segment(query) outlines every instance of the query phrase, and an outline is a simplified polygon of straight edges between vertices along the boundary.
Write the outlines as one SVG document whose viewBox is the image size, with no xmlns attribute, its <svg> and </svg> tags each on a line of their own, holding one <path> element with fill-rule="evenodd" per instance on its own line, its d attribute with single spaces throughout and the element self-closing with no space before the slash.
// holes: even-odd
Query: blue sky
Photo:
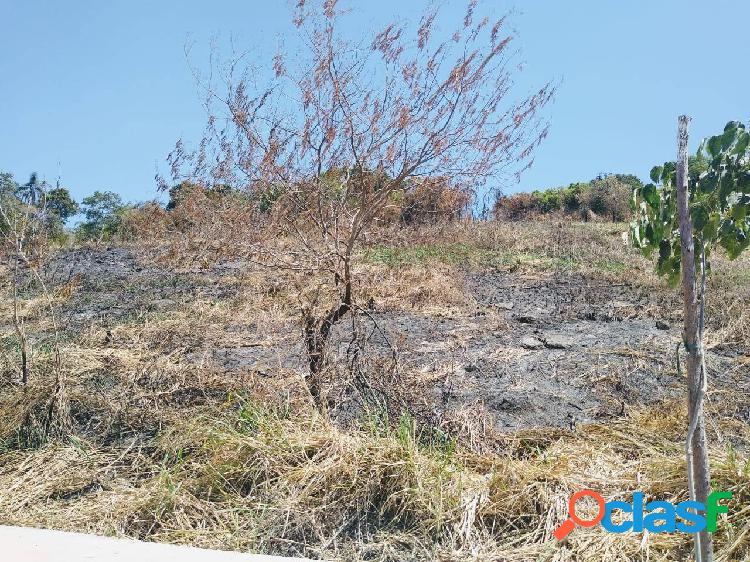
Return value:
<svg viewBox="0 0 750 562">
<path fill-rule="evenodd" d="M 111 189 L 133 202 L 156 197 L 155 169 L 166 170 L 165 157 L 178 137 L 198 141 L 206 119 L 183 52 L 186 41 L 194 41 L 199 55 L 217 34 L 242 46 L 275 45 L 290 30 L 287 0 L 183 0 L 179 2 L 132 0 L 92 1 L 0 0 L 0 170 L 11 171 L 22 181 L 34 170 L 53 182 L 60 171 L 63 182 L 78 200 L 96 189 Z M 720 130 L 728 120 L 750 118 L 750 3 L 746 0 L 635 0 L 627 1 L 605 0 L 485 0 L 497 13 L 512 8 L 526 69 L 517 79 L 521 90 L 530 91 L 549 79 L 562 80 L 551 114 L 551 135 L 537 152 L 535 164 L 518 185 L 508 186 L 507 192 L 562 185 L 591 178 L 601 172 L 633 173 L 645 179 L 651 166 L 673 157 L 677 114 L 686 113 L 693 117 L 692 142 Z M 401 0 L 351 1 L 353 25 L 370 27 L 393 17 L 417 19 L 422 2 Z M 446 13 L 462 19 L 465 1 L 447 0 Z"/>
</svg>

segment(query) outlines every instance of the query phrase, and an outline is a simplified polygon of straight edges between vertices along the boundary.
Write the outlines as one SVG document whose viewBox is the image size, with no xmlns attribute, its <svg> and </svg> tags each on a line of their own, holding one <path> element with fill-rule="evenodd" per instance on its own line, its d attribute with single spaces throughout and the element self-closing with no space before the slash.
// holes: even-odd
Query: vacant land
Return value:
<svg viewBox="0 0 750 562">
<path fill-rule="evenodd" d="M 327 412 L 314 410 L 304 380 L 307 372 L 298 295 L 315 288 L 293 272 L 268 269 L 237 247 L 206 251 L 206 244 L 175 239 L 60 249 L 44 270 L 60 314 L 63 360 L 76 435 L 65 443 L 39 443 L 30 423 L 50 392 L 51 325 L 41 296 L 26 295 L 24 313 L 34 352 L 29 386 L 18 385 L 18 343 L 12 323 L 2 326 L 3 370 L 0 391 L 0 524 L 39 526 L 201 546 L 343 560 L 683 560 L 691 548 L 689 535 L 614 535 L 580 528 L 561 546 L 550 535 L 566 514 L 569 494 L 586 487 L 623 499 L 636 489 L 669 500 L 684 499 L 685 380 L 676 367 L 676 348 L 681 339 L 681 298 L 651 273 L 654 266 L 622 242 L 625 225 L 570 223 L 467 223 L 387 233 L 373 238 L 355 260 L 360 306 L 335 327 L 324 380 Z M 708 416 L 715 486 L 734 491 L 733 507 L 716 536 L 723 561 L 750 557 L 748 426 L 750 418 L 750 261 L 732 265 L 716 256 L 708 306 L 707 364 L 711 379 Z M 0 306 L 10 320 L 12 299 L 7 291 Z"/>
</svg>

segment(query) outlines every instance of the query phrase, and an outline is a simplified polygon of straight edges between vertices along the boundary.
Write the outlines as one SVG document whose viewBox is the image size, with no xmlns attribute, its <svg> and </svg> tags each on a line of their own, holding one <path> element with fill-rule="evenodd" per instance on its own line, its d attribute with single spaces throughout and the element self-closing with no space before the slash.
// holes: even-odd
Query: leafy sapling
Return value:
<svg viewBox="0 0 750 562">
<path fill-rule="evenodd" d="M 634 220 L 631 226 L 632 241 L 647 257 L 658 251 L 657 272 L 669 278 L 671 285 L 682 279 L 684 318 L 683 342 L 687 355 L 688 413 L 689 422 L 686 443 L 687 474 L 691 500 L 706 502 L 710 492 L 710 476 L 706 435 L 702 411 L 703 401 L 708 387 L 703 345 L 705 322 L 706 276 L 709 271 L 711 252 L 719 246 L 731 260 L 736 259 L 750 244 L 750 134 L 740 121 L 729 122 L 722 133 L 703 140 L 694 158 L 688 159 L 687 148 L 689 118 L 682 116 L 679 121 L 677 162 L 668 162 L 651 170 L 652 183 L 634 189 Z M 696 534 L 696 561 L 703 562 L 713 561 L 712 539 L 706 530 Z M 677 362 L 678 374 L 680 367 L 678 352 Z"/>
</svg>

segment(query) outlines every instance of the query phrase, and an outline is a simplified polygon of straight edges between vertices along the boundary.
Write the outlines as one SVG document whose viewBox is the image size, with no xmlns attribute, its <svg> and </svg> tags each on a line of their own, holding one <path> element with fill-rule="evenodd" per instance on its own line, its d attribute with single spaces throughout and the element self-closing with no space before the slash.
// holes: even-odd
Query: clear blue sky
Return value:
<svg viewBox="0 0 750 562">
<path fill-rule="evenodd" d="M 97 189 L 111 189 L 133 202 L 156 197 L 155 168 L 165 169 L 165 157 L 178 137 L 198 140 L 206 119 L 182 50 L 187 40 L 195 41 L 200 52 L 216 34 L 234 37 L 237 45 L 275 45 L 288 26 L 289 6 L 285 0 L 182 0 L 178 2 L 135 0 L 0 0 L 0 167 L 24 181 L 32 170 L 53 182 L 60 168 L 62 179 L 78 199 Z M 560 185 L 593 177 L 600 172 L 634 173 L 645 179 L 652 164 L 673 158 L 677 115 L 684 112 L 693 116 L 692 142 L 720 130 L 727 120 L 750 118 L 750 2 L 746 0 L 635 0 L 627 1 L 605 0 L 484 0 L 500 11 L 516 7 L 515 25 L 520 37 L 525 67 L 518 84 L 527 91 L 549 79 L 562 79 L 555 105 L 551 107 L 552 133 L 537 153 L 535 165 L 511 191 Z M 391 16 L 416 19 L 421 3 L 415 0 L 380 0 L 376 2 L 350 0 L 358 25 L 371 26 Z M 447 11 L 462 18 L 465 2 L 449 0 Z"/>
</svg>

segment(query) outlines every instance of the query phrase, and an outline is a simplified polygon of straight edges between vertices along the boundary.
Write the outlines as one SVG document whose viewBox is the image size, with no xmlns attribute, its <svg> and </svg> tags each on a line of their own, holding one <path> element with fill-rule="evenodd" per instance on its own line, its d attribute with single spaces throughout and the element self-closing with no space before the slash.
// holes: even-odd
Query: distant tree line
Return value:
<svg viewBox="0 0 750 562">
<path fill-rule="evenodd" d="M 462 217 L 469 212 L 474 197 L 469 189 L 453 185 L 449 178 L 441 176 L 411 179 L 406 182 L 407 186 L 392 192 L 377 219 L 379 223 L 408 225 L 434 223 Z M 166 206 L 166 211 L 175 211 L 178 207 L 199 196 L 204 197 L 213 202 L 225 201 L 253 207 L 262 214 L 268 214 L 272 212 L 291 212 L 290 209 L 279 209 L 283 206 L 284 195 L 292 187 L 279 184 L 268 185 L 245 192 L 222 184 L 207 186 L 189 181 L 183 181 L 168 188 L 169 200 Z M 321 173 L 321 181 L 329 204 L 338 204 L 342 202 L 342 177 L 358 174 L 367 175 L 366 171 L 335 168 Z M 378 190 L 377 183 L 373 189 Z M 293 211 L 300 212 L 300 208 Z"/>
<path fill-rule="evenodd" d="M 111 240 L 120 235 L 137 236 L 132 227 L 138 220 L 137 214 L 145 209 L 150 213 L 160 209 L 168 223 L 179 230 L 186 225 L 185 214 L 174 211 L 190 208 L 190 223 L 200 220 L 209 220 L 218 206 L 239 206 L 262 216 L 266 214 L 291 211 L 283 208 L 285 186 L 269 185 L 249 193 L 221 184 L 206 186 L 188 181 L 183 181 L 168 188 L 169 199 L 165 206 L 154 202 L 138 204 L 125 203 L 115 191 L 97 190 L 77 203 L 66 188 L 58 184 L 53 187 L 33 172 L 26 183 L 18 183 L 10 173 L 0 173 L 0 194 L 6 207 L 21 209 L 32 208 L 44 225 L 51 239 L 61 241 L 70 238 L 79 242 Z M 636 176 L 625 174 L 602 174 L 588 182 L 573 183 L 568 186 L 498 197 L 494 206 L 494 216 L 501 220 L 522 220 L 554 215 L 587 220 L 625 221 L 630 219 L 632 193 L 644 185 Z M 472 190 L 455 185 L 446 177 L 410 179 L 414 185 L 392 192 L 377 219 L 381 224 L 415 225 L 442 222 L 470 214 L 473 200 Z M 334 204 L 339 194 L 340 175 L 367 172 L 335 169 L 322 173 L 330 201 Z M 67 221 L 79 215 L 81 220 L 71 228 L 66 227 Z M 691 160 L 691 168 L 700 168 L 703 163 Z"/>
<path fill-rule="evenodd" d="M 497 219 L 520 220 L 549 215 L 565 216 L 585 220 L 607 220 L 616 222 L 629 220 L 632 212 L 631 205 L 633 191 L 643 186 L 641 179 L 629 174 L 602 174 L 588 182 L 573 183 L 568 186 L 498 197 L 494 207 L 494 214 Z"/>
<path fill-rule="evenodd" d="M 60 241 L 70 238 L 79 242 L 111 240 L 120 235 L 137 236 L 132 227 L 139 219 L 133 216 L 145 209 L 150 213 L 160 209 L 178 230 L 185 226 L 185 214 L 174 213 L 181 208 L 192 207 L 189 222 L 209 219 L 218 206 L 234 205 L 247 209 L 260 215 L 290 211 L 281 208 L 285 186 L 269 185 L 250 194 L 223 184 L 206 186 L 186 180 L 167 188 L 169 199 L 165 206 L 152 202 L 137 204 L 126 203 L 115 191 L 97 190 L 77 203 L 66 188 L 58 184 L 53 187 L 33 172 L 26 183 L 18 183 L 10 173 L 0 173 L 0 194 L 6 207 L 24 209 L 31 207 L 45 226 L 49 238 Z M 642 188 L 643 184 L 637 176 L 626 174 L 602 174 L 588 182 L 573 183 L 567 186 L 497 197 L 494 206 L 494 216 L 500 220 L 524 220 L 548 216 L 561 216 L 584 220 L 626 221 L 632 217 L 631 203 L 634 190 Z M 415 185 L 392 192 L 377 219 L 381 224 L 417 225 L 443 222 L 470 214 L 473 200 L 472 190 L 455 185 L 446 177 L 410 179 Z M 332 203 L 338 196 L 339 177 L 343 174 L 366 173 L 338 169 L 322 173 Z M 691 157 L 691 170 L 701 169 L 705 164 Z M 83 219 L 71 228 L 66 227 L 67 221 L 77 216 Z"/>
<path fill-rule="evenodd" d="M 59 238 L 65 235 L 64 230 L 65 221 L 76 214 L 79 208 L 67 189 L 58 185 L 53 188 L 44 181 L 39 179 L 38 174 L 32 173 L 26 183 L 18 183 L 10 173 L 0 173 L 0 197 L 6 213 L 0 220 L 0 227 L 4 233 L 10 228 L 13 217 L 23 214 L 35 217 L 37 223 L 44 227 L 51 238 Z"/>
<path fill-rule="evenodd" d="M 0 194 L 6 207 L 29 210 L 44 224 L 50 239 L 62 242 L 70 238 L 79 242 L 108 241 L 118 236 L 137 236 L 132 227 L 138 220 L 137 214 L 145 209 L 147 214 L 159 209 L 174 220 L 174 227 L 179 229 L 185 226 L 185 213 L 175 213 L 190 207 L 191 223 L 197 220 L 212 220 L 212 214 L 221 206 L 231 205 L 256 212 L 261 216 L 290 210 L 281 208 L 286 187 L 277 185 L 268 185 L 252 194 L 223 184 L 206 186 L 188 181 L 183 181 L 168 188 L 169 201 L 164 205 L 154 202 L 136 204 L 126 203 L 115 191 L 97 190 L 79 202 L 74 199 L 68 189 L 58 184 L 53 187 L 33 172 L 27 182 L 19 184 L 10 173 L 0 173 Z M 473 198 L 470 190 L 453 185 L 447 177 L 409 179 L 413 185 L 392 192 L 377 220 L 382 224 L 401 224 L 406 225 L 427 224 L 455 219 L 468 214 Z M 364 173 L 335 169 L 322 173 L 323 181 L 328 185 L 330 202 L 335 202 L 339 196 L 341 174 Z M 82 219 L 70 228 L 66 224 L 76 217 Z"/>
<path fill-rule="evenodd" d="M 78 202 L 73 198 L 69 190 L 58 183 L 53 187 L 47 182 L 40 179 L 37 173 L 32 173 L 26 183 L 18 183 L 10 173 L 0 173 L 0 197 L 5 208 L 11 212 L 23 212 L 33 215 L 38 223 L 44 227 L 48 236 L 53 240 L 62 241 L 73 235 L 77 241 L 96 241 L 109 240 L 119 232 L 125 216 L 135 206 L 124 203 L 119 195 L 110 191 L 97 191 Z M 84 219 L 72 229 L 65 228 L 67 221 L 80 214 Z M 9 227 L 4 217 L 0 222 L 0 228 L 5 229 Z"/>
</svg>

